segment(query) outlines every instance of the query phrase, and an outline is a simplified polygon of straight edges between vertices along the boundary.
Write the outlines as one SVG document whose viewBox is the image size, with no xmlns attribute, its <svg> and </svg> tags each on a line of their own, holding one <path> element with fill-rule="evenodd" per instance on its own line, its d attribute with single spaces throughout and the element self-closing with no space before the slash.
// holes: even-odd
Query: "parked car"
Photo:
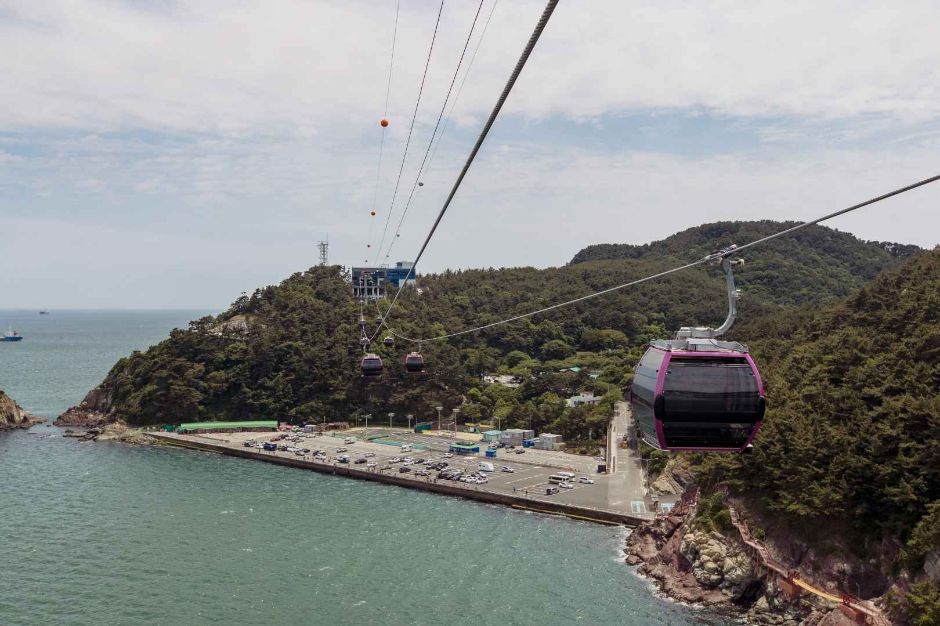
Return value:
<svg viewBox="0 0 940 626">
<path fill-rule="evenodd" d="M 547 487 L 546 490 L 546 495 L 553 495 L 559 493 L 559 488 L 555 487 Z"/>
<path fill-rule="evenodd" d="M 502 466 L 500 470 L 501 472 L 508 473 L 513 473 L 516 471 L 512 468 L 507 466 Z"/>
<path fill-rule="evenodd" d="M 270 442 L 267 442 L 263 443 L 263 449 L 267 451 L 276 451 L 277 447 L 277 444 Z"/>
<path fill-rule="evenodd" d="M 375 457 L 375 453 L 373 452 L 368 452 L 363 455 L 367 458 L 370 458 Z"/>
<path fill-rule="evenodd" d="M 399 472 L 402 473 L 407 473 L 411 471 L 411 469 L 407 466 L 403 466 L 399 467 Z"/>
<path fill-rule="evenodd" d="M 566 489 L 571 489 L 575 486 L 570 482 L 561 482 L 563 483 L 559 483 L 559 487 Z"/>
<path fill-rule="evenodd" d="M 335 450 L 336 453 L 343 453 L 348 451 L 349 450 L 345 447 L 340 447 Z"/>
<path fill-rule="evenodd" d="M 594 480 L 586 476 L 581 476 L 577 481 L 583 484 L 594 484 Z"/>
<path fill-rule="evenodd" d="M 429 476 L 430 472 L 426 469 L 420 469 L 415 472 L 416 475 L 423 476 Z"/>
<path fill-rule="evenodd" d="M 525 449 L 523 448 L 518 448 L 514 450 L 515 455 L 516 454 L 523 454 L 525 453 Z"/>
<path fill-rule="evenodd" d="M 367 465 L 367 468 L 372 469 L 374 469 L 376 466 L 377 468 L 377 463 L 373 462 L 369 462 Z"/>
<path fill-rule="evenodd" d="M 337 461 L 340 463 L 344 463 L 348 464 L 350 460 L 350 458 L 346 455 L 339 455 L 341 456 L 337 457 Z"/>
<path fill-rule="evenodd" d="M 363 464 L 367 463 L 367 459 L 365 458 L 358 458 L 355 460 L 355 464 Z"/>
<path fill-rule="evenodd" d="M 444 458 L 452 458 L 453 456 L 453 454 L 449 452 L 445 453 L 443 455 Z"/>
</svg>

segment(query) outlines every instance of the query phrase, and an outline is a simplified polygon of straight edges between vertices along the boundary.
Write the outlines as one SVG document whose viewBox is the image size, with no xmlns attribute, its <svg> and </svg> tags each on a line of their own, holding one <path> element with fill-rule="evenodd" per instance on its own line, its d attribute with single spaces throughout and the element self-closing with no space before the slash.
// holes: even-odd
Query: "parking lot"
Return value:
<svg viewBox="0 0 940 626">
<path fill-rule="evenodd" d="M 484 473 L 487 478 L 486 484 L 450 482 L 460 488 L 510 494 L 536 501 L 550 501 L 597 509 L 642 515 L 648 511 L 642 494 L 631 494 L 625 483 L 627 477 L 622 473 L 611 476 L 597 473 L 597 459 L 554 451 L 527 449 L 521 455 L 500 448 L 496 458 L 483 458 L 486 444 L 482 442 L 480 456 L 445 455 L 452 439 L 412 433 L 399 429 L 352 429 L 347 431 L 317 435 L 312 433 L 301 435 L 296 442 L 281 440 L 276 443 L 309 449 L 310 453 L 302 455 L 281 450 L 269 454 L 302 456 L 305 460 L 316 461 L 332 465 L 342 465 L 339 456 L 349 456 L 349 465 L 358 469 L 395 474 L 416 481 L 451 482 L 439 477 L 439 472 L 418 463 L 393 462 L 395 458 L 412 457 L 417 461 L 432 460 L 448 463 L 447 469 L 458 468 L 469 474 L 478 472 L 480 461 L 492 462 L 494 471 Z M 261 443 L 272 440 L 280 433 L 231 433 L 198 435 L 203 438 L 233 446 L 243 446 L 248 439 Z M 549 476 L 567 470 L 577 475 L 568 488 L 559 488 L 557 493 L 549 495 L 545 491 L 550 487 L 558 487 L 549 482 Z M 413 445 L 411 451 L 403 453 L 399 445 L 390 445 L 390 441 Z M 312 452 L 322 450 L 322 460 L 315 459 Z M 381 439 L 387 443 L 368 441 L 365 437 Z M 356 439 L 350 443 L 343 443 L 347 437 Z M 428 475 L 417 475 L 420 470 L 426 470 Z M 584 476 L 590 483 L 578 482 Z M 358 459 L 366 460 L 356 465 Z M 502 471 L 503 466 L 512 471 Z"/>
</svg>

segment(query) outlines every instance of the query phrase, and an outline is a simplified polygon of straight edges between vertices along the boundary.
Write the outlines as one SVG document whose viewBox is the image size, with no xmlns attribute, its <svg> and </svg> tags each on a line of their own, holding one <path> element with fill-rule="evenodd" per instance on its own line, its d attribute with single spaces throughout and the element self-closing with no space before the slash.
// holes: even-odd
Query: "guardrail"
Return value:
<svg viewBox="0 0 940 626">
<path fill-rule="evenodd" d="M 817 588 L 807 581 L 800 578 L 796 570 L 787 568 L 773 557 L 765 545 L 753 537 L 746 522 L 733 507 L 729 508 L 732 523 L 739 532 L 742 542 L 751 549 L 752 556 L 756 555 L 765 569 L 794 586 L 799 588 L 827 601 L 846 607 L 852 611 L 866 615 L 865 622 L 876 626 L 891 626 L 890 620 L 877 608 L 868 604 L 864 604 L 856 597 L 849 594 L 834 595 Z"/>
</svg>

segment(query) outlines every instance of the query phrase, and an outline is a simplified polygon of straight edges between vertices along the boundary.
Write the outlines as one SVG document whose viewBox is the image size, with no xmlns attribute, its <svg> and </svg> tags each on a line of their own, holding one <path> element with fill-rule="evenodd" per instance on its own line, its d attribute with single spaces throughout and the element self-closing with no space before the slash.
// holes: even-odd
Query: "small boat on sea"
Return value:
<svg viewBox="0 0 940 626">
<path fill-rule="evenodd" d="M 40 310 L 39 313 L 41 315 L 48 315 L 51 313 L 47 310 Z"/>
<path fill-rule="evenodd" d="M 20 341 L 24 338 L 16 331 L 8 329 L 0 338 L 0 342 L 13 342 Z"/>
</svg>

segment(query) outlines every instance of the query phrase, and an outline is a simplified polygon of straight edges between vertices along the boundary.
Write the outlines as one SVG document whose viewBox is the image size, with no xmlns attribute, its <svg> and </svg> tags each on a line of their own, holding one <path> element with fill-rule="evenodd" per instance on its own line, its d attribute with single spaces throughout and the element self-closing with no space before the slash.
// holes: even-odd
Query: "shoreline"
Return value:
<svg viewBox="0 0 940 626">
<path fill-rule="evenodd" d="M 648 519 L 619 512 L 590 508 L 559 502 L 553 502 L 535 498 L 470 488 L 451 483 L 420 481 L 402 476 L 307 460 L 298 457 L 280 456 L 248 448 L 236 447 L 169 433 L 149 432 L 145 435 L 161 444 L 259 461 L 355 479 L 375 482 L 492 504 L 497 504 L 520 510 L 549 515 L 567 517 L 571 519 L 612 526 L 617 525 L 635 527 Z"/>
</svg>

